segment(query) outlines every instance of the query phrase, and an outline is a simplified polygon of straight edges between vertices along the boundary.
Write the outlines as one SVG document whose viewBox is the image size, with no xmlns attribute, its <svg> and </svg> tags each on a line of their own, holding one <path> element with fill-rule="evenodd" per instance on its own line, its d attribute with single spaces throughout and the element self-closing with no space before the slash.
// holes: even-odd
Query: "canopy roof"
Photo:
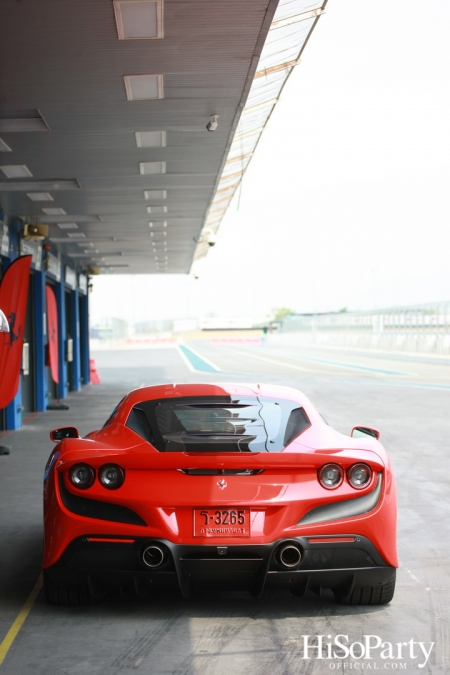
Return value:
<svg viewBox="0 0 450 675">
<path fill-rule="evenodd" d="M 78 268 L 125 273 L 189 273 L 193 259 L 205 255 L 209 233 L 216 230 L 256 146 L 261 133 L 285 81 L 318 18 L 324 5 L 303 0 L 281 0 L 276 16 L 277 0 L 163 0 L 41 0 L 31 3 L 3 0 L 0 97 L 0 194 L 3 210 L 10 217 L 19 216 L 27 223 L 49 223 L 49 241 Z M 218 115 L 218 128 L 210 134 L 205 127 L 213 115 Z"/>
</svg>

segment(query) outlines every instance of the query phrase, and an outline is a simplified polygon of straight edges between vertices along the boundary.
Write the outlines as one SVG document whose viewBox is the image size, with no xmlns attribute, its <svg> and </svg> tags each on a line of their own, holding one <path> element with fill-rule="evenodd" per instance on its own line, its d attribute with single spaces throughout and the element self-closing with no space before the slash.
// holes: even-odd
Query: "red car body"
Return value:
<svg viewBox="0 0 450 675">
<path fill-rule="evenodd" d="M 53 604 L 89 603 L 113 586 L 132 586 L 142 596 L 155 587 L 178 586 L 185 597 L 198 587 L 247 588 L 256 596 L 268 585 L 284 586 L 300 597 L 309 589 L 331 588 L 339 602 L 350 604 L 384 604 L 392 599 L 395 584 L 396 552 L 396 489 L 390 459 L 380 442 L 367 430 L 358 438 L 343 435 L 329 427 L 307 397 L 292 388 L 262 385 L 176 384 L 153 386 L 132 391 L 120 403 L 103 428 L 80 438 L 74 428 L 52 431 L 53 440 L 61 438 L 47 462 L 44 484 L 45 547 L 43 563 L 46 597 Z M 273 453 L 268 443 L 277 443 L 275 428 L 286 405 L 292 439 L 284 433 L 284 443 Z M 160 428 L 175 410 L 177 430 L 165 433 L 163 446 L 156 438 L 153 417 L 155 410 Z M 179 411 L 196 419 L 194 432 L 180 430 Z M 100 476 L 124 481 L 116 489 L 101 483 Z M 255 414 L 261 400 L 272 417 Z M 349 479 L 354 475 L 368 479 L 354 488 Z M 336 480 L 335 486 L 323 486 L 328 476 Z M 75 481 L 88 481 L 81 489 Z M 131 423 L 134 414 L 141 426 Z M 249 449 L 253 442 L 260 451 Z"/>
</svg>

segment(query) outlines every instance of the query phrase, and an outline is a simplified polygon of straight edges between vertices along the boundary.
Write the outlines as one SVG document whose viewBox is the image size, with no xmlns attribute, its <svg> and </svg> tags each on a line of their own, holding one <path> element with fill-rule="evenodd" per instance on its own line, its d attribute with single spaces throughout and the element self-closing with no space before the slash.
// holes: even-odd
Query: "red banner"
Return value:
<svg viewBox="0 0 450 675">
<path fill-rule="evenodd" d="M 19 257 L 9 266 L 3 278 L 0 288 L 0 307 L 6 316 L 10 327 L 10 333 L 0 333 L 0 408 L 4 408 L 13 400 L 19 388 L 22 351 L 23 344 L 29 281 L 32 255 Z"/>
<path fill-rule="evenodd" d="M 51 374 L 52 378 L 55 383 L 59 383 L 59 369 L 58 346 L 58 318 L 56 298 L 53 289 L 47 285 L 46 290 L 47 320 L 48 343 L 47 347 L 48 351 L 47 353 L 48 357 L 47 365 L 50 366 Z"/>
</svg>

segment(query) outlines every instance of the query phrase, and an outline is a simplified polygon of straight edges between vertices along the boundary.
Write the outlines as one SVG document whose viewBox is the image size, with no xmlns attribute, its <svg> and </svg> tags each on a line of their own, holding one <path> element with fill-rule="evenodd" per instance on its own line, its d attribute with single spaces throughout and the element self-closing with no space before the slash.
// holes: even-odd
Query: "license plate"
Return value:
<svg viewBox="0 0 450 675">
<path fill-rule="evenodd" d="M 194 518 L 193 523 L 193 535 L 197 537 L 250 537 L 250 509 L 241 509 L 222 508 L 218 509 L 194 509 L 193 514 Z"/>
</svg>

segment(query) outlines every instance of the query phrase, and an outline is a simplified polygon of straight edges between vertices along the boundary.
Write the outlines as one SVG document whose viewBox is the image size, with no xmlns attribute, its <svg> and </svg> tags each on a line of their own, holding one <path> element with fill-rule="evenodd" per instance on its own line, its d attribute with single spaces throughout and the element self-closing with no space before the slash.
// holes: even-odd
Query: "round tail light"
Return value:
<svg viewBox="0 0 450 675">
<path fill-rule="evenodd" d="M 115 464 L 108 464 L 103 466 L 99 469 L 98 476 L 101 483 L 105 488 L 113 490 L 114 489 L 118 489 L 123 484 L 125 477 L 125 473 L 122 468 Z"/>
<path fill-rule="evenodd" d="M 324 487 L 328 489 L 334 489 L 338 487 L 342 484 L 343 480 L 343 471 L 340 465 L 334 464 L 327 464 L 320 469 L 318 475 L 320 484 Z"/>
<path fill-rule="evenodd" d="M 72 484 L 77 488 L 82 490 L 87 489 L 92 486 L 95 480 L 95 471 L 91 466 L 87 464 L 80 463 L 71 467 L 69 471 L 69 478 Z"/>
<path fill-rule="evenodd" d="M 362 463 L 358 463 L 349 468 L 347 472 L 347 477 L 349 482 L 352 487 L 357 489 L 361 489 L 367 486 L 371 480 L 372 476 L 372 472 L 371 468 L 367 465 Z"/>
</svg>

